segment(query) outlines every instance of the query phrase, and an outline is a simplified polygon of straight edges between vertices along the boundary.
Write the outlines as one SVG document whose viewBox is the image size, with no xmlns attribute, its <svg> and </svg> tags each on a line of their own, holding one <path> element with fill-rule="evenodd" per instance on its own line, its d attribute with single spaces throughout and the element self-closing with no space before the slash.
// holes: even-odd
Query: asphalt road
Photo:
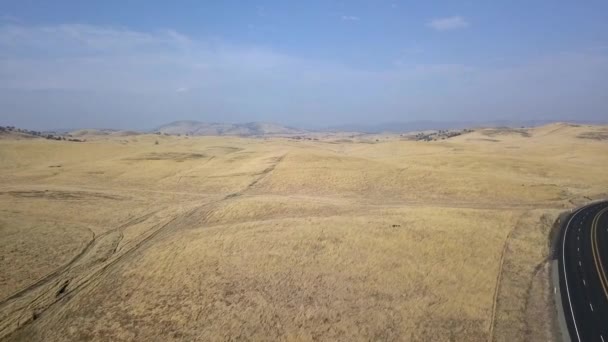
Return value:
<svg viewBox="0 0 608 342">
<path fill-rule="evenodd" d="M 593 341 L 608 342 L 608 201 L 590 205 L 577 210 L 569 217 L 562 231 L 561 241 L 561 251 L 558 259 L 559 265 L 560 288 L 564 312 L 570 335 L 572 341 Z"/>
</svg>

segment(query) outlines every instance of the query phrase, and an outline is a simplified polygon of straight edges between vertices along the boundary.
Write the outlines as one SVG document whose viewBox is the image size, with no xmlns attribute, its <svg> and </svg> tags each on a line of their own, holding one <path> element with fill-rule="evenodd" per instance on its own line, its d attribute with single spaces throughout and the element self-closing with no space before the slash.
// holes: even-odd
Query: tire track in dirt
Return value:
<svg viewBox="0 0 608 342">
<path fill-rule="evenodd" d="M 255 179 L 242 190 L 228 195 L 226 198 L 230 198 L 240 196 L 244 194 L 244 193 L 252 188 L 261 181 L 267 177 L 272 173 L 275 169 L 284 159 L 288 153 L 286 153 L 280 156 L 272 158 L 273 163 L 268 167 L 259 173 L 258 172 L 259 177 Z"/>
<path fill-rule="evenodd" d="M 174 178 L 178 178 L 177 184 L 178 183 L 179 184 L 182 178 L 185 177 L 190 177 L 187 175 L 189 175 L 197 171 L 197 169 L 201 168 L 215 159 L 215 156 L 210 156 L 209 158 L 195 167 L 178 173 L 174 175 L 171 175 L 164 177 L 159 180 L 160 181 L 173 177 Z"/>
<path fill-rule="evenodd" d="M 2 309 L 3 305 L 12 300 L 16 298 L 20 297 L 33 290 L 47 283 L 52 279 L 64 271 L 76 262 L 86 254 L 91 247 L 95 241 L 96 237 L 94 232 L 89 228 L 88 228 L 92 235 L 91 239 L 87 242 L 80 252 L 75 255 L 70 261 L 44 276 L 33 283 L 4 298 L 5 299 L 0 300 L 0 312 Z"/>
<path fill-rule="evenodd" d="M 204 217 L 206 208 L 240 195 L 254 186 L 270 174 L 284 158 L 286 154 L 274 158 L 272 165 L 260 172 L 258 177 L 240 191 L 195 207 L 180 215 L 174 217 L 163 224 L 152 225 L 152 232 L 127 249 L 117 249 L 123 237 L 123 231 L 128 227 L 143 222 L 160 211 L 154 211 L 142 216 L 130 220 L 118 227 L 93 238 L 82 252 L 68 264 L 59 269 L 50 276 L 40 280 L 35 286 L 31 286 L 21 290 L 19 295 L 0 303 L 0 311 L 6 312 L 6 308 L 17 300 L 33 295 L 36 290 L 42 291 L 35 298 L 13 309 L 3 322 L 0 322 L 0 339 L 15 333 L 37 319 L 56 304 L 63 300 L 69 300 L 85 289 L 101 281 L 103 275 L 119 264 L 132 258 L 137 251 L 141 251 L 148 246 L 155 239 L 170 231 L 199 222 L 201 217 Z M 80 260 L 84 260 L 88 254 L 92 254 L 97 243 L 102 243 L 103 238 L 115 233 L 119 234 L 117 240 L 112 243 L 109 249 L 109 257 L 101 260 L 96 260 L 84 270 L 73 275 L 68 273 L 83 265 L 76 265 Z"/>
<path fill-rule="evenodd" d="M 119 231 L 122 237 L 122 232 L 125 228 L 135 224 L 140 223 L 159 211 L 155 211 L 130 220 L 116 228 L 96 236 L 88 227 L 92 234 L 91 240 L 86 244 L 84 248 L 67 263 L 33 283 L 25 287 L 13 294 L 0 301 L 0 312 L 4 304 L 16 298 L 20 297 L 33 290 L 48 283 L 53 279 L 60 276 L 65 271 L 84 257 L 94 244 L 102 238 L 114 232 Z"/>
<path fill-rule="evenodd" d="M 16 333 L 24 327 L 36 320 L 47 311 L 60 302 L 66 303 L 85 289 L 89 289 L 103 279 L 103 275 L 118 265 L 131 259 L 136 252 L 140 252 L 150 245 L 154 240 L 182 227 L 188 227 L 196 224 L 205 213 L 207 207 L 217 204 L 230 198 L 228 195 L 219 199 L 197 206 L 179 215 L 173 217 L 166 222 L 154 225 L 148 231 L 153 231 L 127 249 L 118 249 L 111 259 L 106 259 L 87 266 L 85 270 L 72 276 L 67 275 L 73 269 L 69 267 L 63 272 L 46 281 L 46 288 L 42 285 L 36 288 L 29 289 L 28 295 L 36 295 L 35 298 L 15 308 L 11 312 L 0 325 L 0 340 Z M 144 221 L 157 212 L 153 212 L 132 220 L 111 231 L 104 233 L 104 236 L 113 233 L 137 223 Z M 13 301 L 9 301 L 0 307 L 3 312 Z M 73 268 L 80 267 L 84 265 L 77 265 Z M 36 294 L 36 290 L 42 291 Z M 84 254 L 79 259 L 83 259 Z M 75 262 L 70 265 L 75 266 Z"/>
<path fill-rule="evenodd" d="M 515 230 L 522 222 L 523 217 L 527 214 L 527 211 L 520 215 L 515 225 L 509 232 L 506 237 L 501 254 L 499 265 L 499 268 L 495 285 L 493 300 L 491 316 L 489 327 L 488 337 L 488 341 L 491 342 L 494 340 L 494 333 L 496 314 L 498 302 L 498 298 L 502 277 L 504 263 L 505 257 L 509 244 L 512 235 Z"/>
<path fill-rule="evenodd" d="M 133 246 L 102 267 L 100 271 L 102 272 L 121 261 L 124 261 L 136 251 L 141 251 L 143 246 L 162 233 L 168 230 L 167 228 L 174 224 L 180 219 L 185 221 L 193 217 L 195 213 L 200 213 L 199 217 L 205 217 L 206 211 L 202 209 L 215 205 L 221 202 L 228 200 L 234 196 L 234 194 L 229 194 L 220 199 L 203 204 L 192 209 L 180 216 L 176 216 Z M 260 177 L 251 182 L 246 188 L 238 192 L 238 194 L 242 194 L 271 173 L 285 157 L 287 153 L 274 158 L 274 163 L 260 173 Z M 84 283 L 75 287 L 70 291 L 66 292 L 67 295 L 87 285 Z M 190 226 L 184 222 L 180 222 L 183 224 L 176 224 L 176 226 Z"/>
<path fill-rule="evenodd" d="M 34 320 L 49 307 L 69 293 L 68 288 L 71 283 L 85 277 L 87 270 L 105 261 L 104 257 L 87 261 L 86 259 L 95 256 L 95 249 L 103 247 L 104 239 L 112 234 L 117 234 L 117 238 L 111 243 L 111 247 L 105 253 L 109 259 L 115 252 L 122 239 L 124 230 L 129 227 L 143 222 L 161 210 L 157 210 L 132 219 L 113 229 L 96 236 L 91 230 L 92 238 L 80 252 L 67 263 L 33 283 L 23 288 L 0 302 L 0 309 L 2 313 L 0 325 L 0 339 L 24 325 Z"/>
</svg>

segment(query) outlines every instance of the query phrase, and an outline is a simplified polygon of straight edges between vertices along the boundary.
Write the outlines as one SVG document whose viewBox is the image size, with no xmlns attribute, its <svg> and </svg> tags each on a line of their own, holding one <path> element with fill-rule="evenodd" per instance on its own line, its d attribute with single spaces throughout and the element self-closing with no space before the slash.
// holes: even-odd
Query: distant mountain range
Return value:
<svg viewBox="0 0 608 342">
<path fill-rule="evenodd" d="M 506 120 L 484 121 L 425 121 L 393 122 L 373 124 L 349 124 L 329 126 L 314 126 L 298 128 L 273 123 L 263 122 L 233 123 L 213 123 L 188 120 L 182 120 L 169 123 L 148 131 L 121 131 L 114 129 L 92 129 L 82 130 L 64 129 L 42 132 L 57 134 L 69 134 L 73 136 L 90 135 L 123 135 L 143 133 L 157 133 L 175 135 L 212 136 L 234 135 L 241 136 L 288 135 L 311 133 L 317 132 L 322 133 L 345 132 L 374 134 L 383 133 L 402 133 L 438 130 L 459 130 L 467 128 L 476 128 L 509 127 L 513 128 L 526 127 L 536 127 L 556 122 L 559 120 Z M 598 120 L 594 121 L 586 120 L 565 120 L 575 124 L 608 124 L 606 120 Z"/>
<path fill-rule="evenodd" d="M 334 126 L 304 130 L 273 123 L 258 122 L 240 123 L 211 123 L 188 120 L 172 122 L 161 126 L 152 131 L 173 135 L 217 136 L 228 135 L 249 136 L 302 134 L 308 132 L 340 132 L 381 133 L 402 133 L 435 130 L 460 129 L 478 127 L 531 127 L 544 125 L 553 122 L 548 120 L 508 121 L 468 122 L 464 121 L 460 122 L 413 121 L 409 122 L 398 122 L 375 124 L 354 124 Z"/>
<path fill-rule="evenodd" d="M 468 128 L 491 127 L 510 127 L 514 128 L 521 127 L 533 127 L 540 126 L 556 122 L 558 120 L 499 120 L 495 121 L 488 121 L 484 122 L 480 121 L 423 121 L 397 122 L 374 124 L 356 124 L 332 126 L 320 131 L 343 132 L 380 133 L 402 133 L 433 130 L 462 129 Z M 570 120 L 568 122 L 580 124 L 601 124 L 606 122 L 594 121 Z"/>
<path fill-rule="evenodd" d="M 243 123 L 210 123 L 195 121 L 177 121 L 160 126 L 153 131 L 165 134 L 175 135 L 179 134 L 184 135 L 210 136 L 233 135 L 248 136 L 265 135 L 288 134 L 295 134 L 304 133 L 305 131 L 272 123 L 255 122 Z"/>
</svg>

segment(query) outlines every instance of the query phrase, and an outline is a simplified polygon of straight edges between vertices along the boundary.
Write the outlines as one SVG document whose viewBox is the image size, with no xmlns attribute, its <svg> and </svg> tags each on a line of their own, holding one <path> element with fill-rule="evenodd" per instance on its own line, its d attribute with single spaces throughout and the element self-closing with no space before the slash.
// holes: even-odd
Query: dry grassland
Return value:
<svg viewBox="0 0 608 342">
<path fill-rule="evenodd" d="M 229 137 L 176 137 L 147 135 L 89 136 L 86 143 L 6 138 L 0 140 L 0 339 L 11 341 L 135 340 L 150 341 L 192 340 L 209 341 L 240 340 L 319 341 L 323 340 L 496 341 L 549 340 L 554 338 L 546 259 L 549 252 L 549 230 L 559 212 L 594 198 L 605 197 L 608 186 L 608 148 L 603 127 L 556 124 L 527 130 L 480 130 L 444 141 L 430 142 L 404 141 L 398 136 L 384 136 L 378 144 L 358 138 L 349 141 L 329 136 L 313 141 L 282 138 L 256 139 Z"/>
</svg>

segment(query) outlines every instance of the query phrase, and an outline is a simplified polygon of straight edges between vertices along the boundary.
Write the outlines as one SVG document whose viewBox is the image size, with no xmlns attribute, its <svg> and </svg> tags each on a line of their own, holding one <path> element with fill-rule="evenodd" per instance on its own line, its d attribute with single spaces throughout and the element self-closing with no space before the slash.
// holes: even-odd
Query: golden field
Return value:
<svg viewBox="0 0 608 342">
<path fill-rule="evenodd" d="M 318 140 L 296 140 L 287 138 L 197 137 L 117 134 L 108 136 L 89 135 L 84 143 L 0 136 L 0 338 L 9 341 L 139 340 L 146 341 L 196 340 L 381 341 L 513 341 L 554 339 L 552 296 L 548 275 L 549 233 L 558 213 L 590 200 L 606 197 L 608 186 L 608 127 L 554 124 L 531 129 L 482 129 L 450 139 L 430 142 L 409 141 L 397 135 L 353 136 L 317 135 Z"/>
</svg>

